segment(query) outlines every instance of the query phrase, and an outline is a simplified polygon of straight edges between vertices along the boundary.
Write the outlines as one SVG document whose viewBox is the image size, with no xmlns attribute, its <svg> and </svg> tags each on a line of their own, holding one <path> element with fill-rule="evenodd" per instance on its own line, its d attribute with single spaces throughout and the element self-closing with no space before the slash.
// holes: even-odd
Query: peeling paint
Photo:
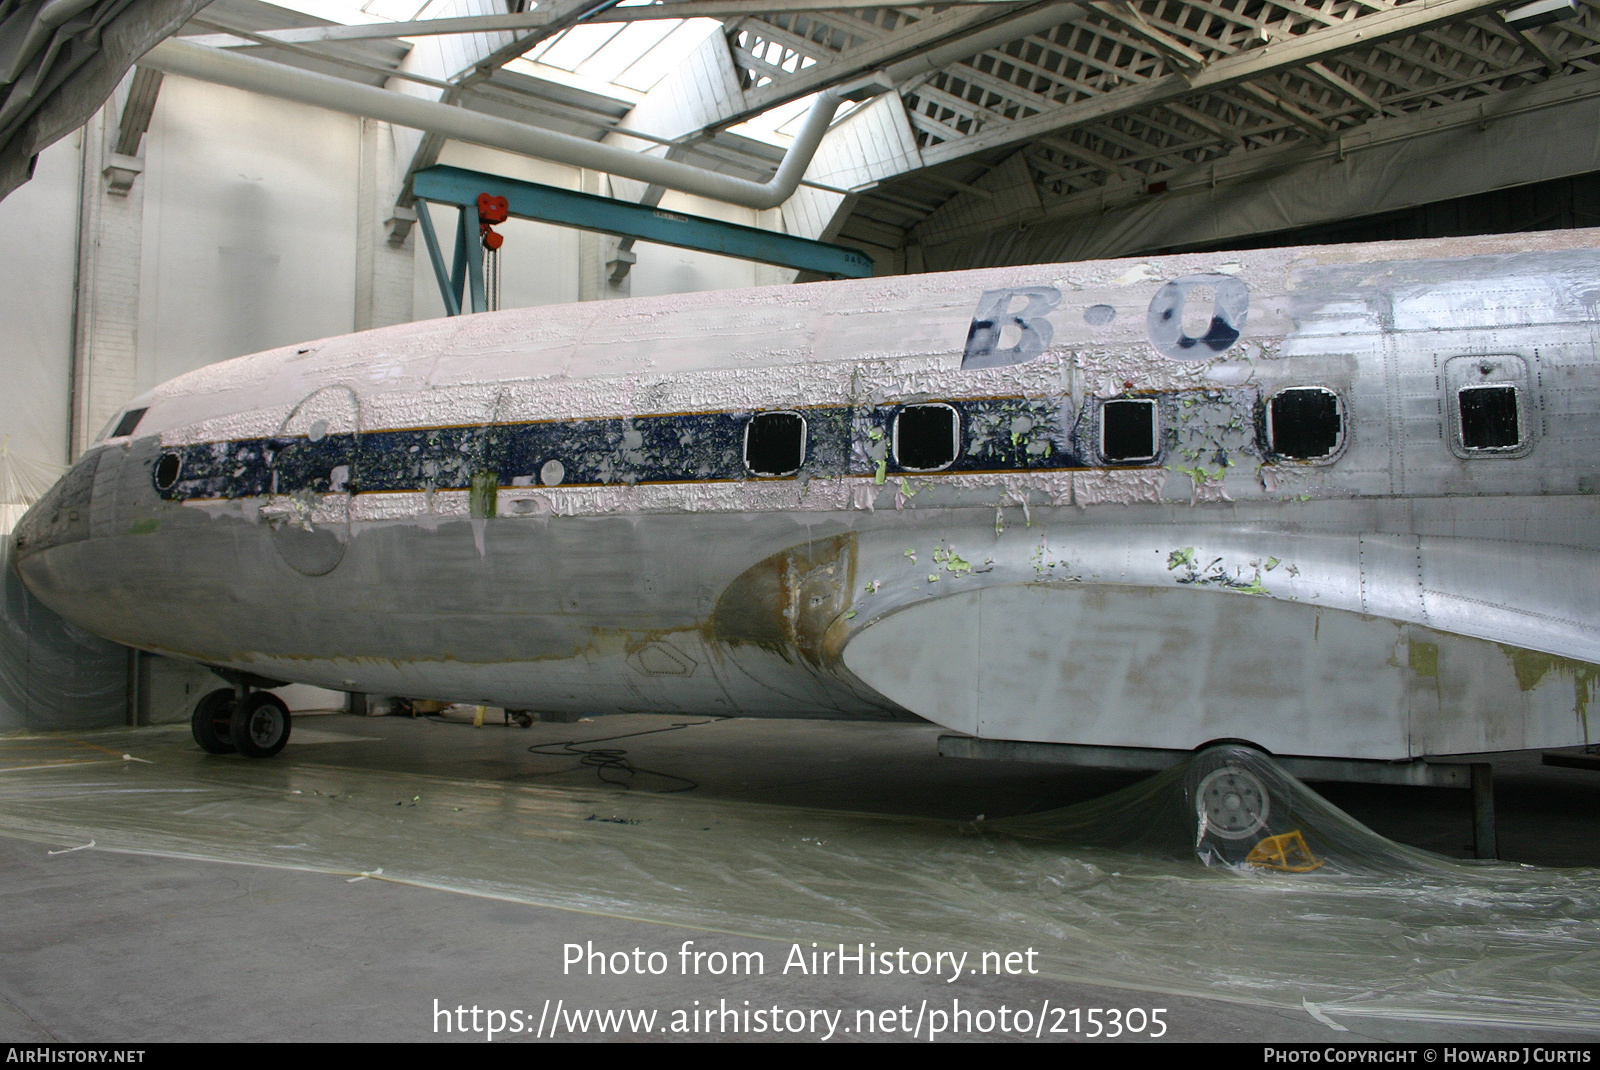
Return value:
<svg viewBox="0 0 1600 1070">
<path fill-rule="evenodd" d="M 1563 675 L 1570 674 L 1574 684 L 1574 711 L 1582 728 L 1585 741 L 1589 740 L 1587 713 L 1589 704 L 1593 697 L 1596 682 L 1600 680 L 1600 665 L 1557 656 L 1499 643 L 1501 649 L 1513 667 L 1520 690 L 1526 692 L 1535 689 L 1551 670 Z"/>
<path fill-rule="evenodd" d="M 1168 474 L 1163 470 L 1139 469 L 1121 469 L 1117 470 L 1081 471 L 1072 473 L 1072 501 L 1081 507 L 1108 504 L 1158 503 L 1162 502 Z"/>
</svg>

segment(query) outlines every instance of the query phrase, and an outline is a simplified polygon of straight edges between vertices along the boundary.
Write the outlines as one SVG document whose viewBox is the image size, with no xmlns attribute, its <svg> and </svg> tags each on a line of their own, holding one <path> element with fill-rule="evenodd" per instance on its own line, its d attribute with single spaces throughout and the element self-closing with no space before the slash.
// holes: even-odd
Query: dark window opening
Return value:
<svg viewBox="0 0 1600 1070">
<path fill-rule="evenodd" d="M 133 433 L 148 410 L 144 408 L 130 409 L 124 413 L 113 432 L 111 437 L 123 437 Z"/>
<path fill-rule="evenodd" d="M 752 473 L 761 476 L 784 476 L 797 472 L 804 462 L 805 450 L 806 424 L 804 418 L 794 412 L 769 412 L 755 414 L 747 426 L 745 444 L 745 464 Z"/>
<path fill-rule="evenodd" d="M 1158 451 L 1156 437 L 1156 403 L 1152 400 L 1136 400 L 1124 399 L 1104 402 L 1101 412 L 1101 454 L 1108 463 L 1124 463 L 1154 460 Z"/>
<path fill-rule="evenodd" d="M 177 481 L 181 468 L 181 458 L 176 453 L 166 453 L 158 461 L 155 472 L 155 481 L 158 488 L 163 490 L 170 489 Z"/>
<path fill-rule="evenodd" d="M 1269 446 L 1272 452 L 1283 457 L 1301 460 L 1315 460 L 1328 457 L 1340 447 L 1343 433 L 1342 413 L 1338 396 L 1330 390 L 1316 387 L 1285 389 L 1271 399 L 1268 410 L 1268 428 Z"/>
<path fill-rule="evenodd" d="M 936 404 L 908 405 L 896 417 L 894 432 L 894 451 L 897 464 L 904 469 L 915 471 L 930 471 L 945 468 L 955 460 L 959 451 L 959 426 L 957 414 L 949 405 Z"/>
<path fill-rule="evenodd" d="M 1517 448 L 1521 439 L 1516 387 L 1509 385 L 1491 385 L 1462 388 L 1458 394 L 1462 446 L 1470 450 L 1503 450 Z"/>
</svg>

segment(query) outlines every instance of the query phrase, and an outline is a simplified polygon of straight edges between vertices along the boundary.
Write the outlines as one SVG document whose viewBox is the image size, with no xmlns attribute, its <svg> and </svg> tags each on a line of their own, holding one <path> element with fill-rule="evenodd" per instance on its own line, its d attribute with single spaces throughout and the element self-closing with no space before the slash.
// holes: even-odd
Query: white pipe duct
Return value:
<svg viewBox="0 0 1600 1070">
<path fill-rule="evenodd" d="M 777 208 L 795 192 L 845 94 L 837 88 L 823 91 L 772 178 L 763 184 L 533 126 L 220 49 L 169 38 L 148 52 L 138 64 L 169 73 L 384 121 L 465 142 L 590 169 L 754 209 Z"/>
</svg>

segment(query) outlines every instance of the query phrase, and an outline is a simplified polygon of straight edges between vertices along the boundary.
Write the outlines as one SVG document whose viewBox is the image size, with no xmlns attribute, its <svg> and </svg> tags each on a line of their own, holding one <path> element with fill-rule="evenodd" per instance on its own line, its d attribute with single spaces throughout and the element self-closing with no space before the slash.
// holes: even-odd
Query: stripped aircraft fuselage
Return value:
<svg viewBox="0 0 1600 1070">
<path fill-rule="evenodd" d="M 622 711 L 929 720 L 986 738 L 1185 750 L 1215 739 L 1246 739 L 1278 753 L 1380 759 L 1587 743 L 1587 708 L 1600 651 L 1600 231 L 1571 232 L 1033 266 L 523 309 L 391 327 L 224 361 L 177 378 L 139 398 L 15 530 L 15 559 L 28 587 L 51 608 L 90 631 L 148 651 L 322 687 L 556 712 Z"/>
</svg>

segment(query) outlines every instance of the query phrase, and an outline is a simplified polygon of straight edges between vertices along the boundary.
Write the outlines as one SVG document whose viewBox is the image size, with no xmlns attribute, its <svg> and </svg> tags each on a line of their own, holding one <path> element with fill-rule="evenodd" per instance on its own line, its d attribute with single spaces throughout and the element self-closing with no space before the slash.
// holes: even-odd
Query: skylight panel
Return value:
<svg viewBox="0 0 1600 1070">
<path fill-rule="evenodd" d="M 709 37 L 724 27 L 719 20 L 704 18 L 687 20 L 673 20 L 670 31 L 654 46 L 641 54 L 634 63 L 611 80 L 616 84 L 641 92 L 647 92 Z"/>
<path fill-rule="evenodd" d="M 610 82 L 635 64 L 673 31 L 680 20 L 653 20 L 628 25 L 583 63 L 580 70 L 583 74 Z"/>
<path fill-rule="evenodd" d="M 359 8 L 364 13 L 381 19 L 399 22 L 414 21 L 422 17 L 423 13 L 431 4 L 433 0 L 366 0 Z M 332 19 L 333 15 L 322 16 Z"/>
<path fill-rule="evenodd" d="M 526 55 L 528 59 L 551 66 L 575 72 L 609 42 L 630 28 L 628 24 L 575 25 Z"/>
<path fill-rule="evenodd" d="M 287 9 L 342 25 L 367 24 L 388 21 L 399 21 L 375 10 L 381 5 L 393 6 L 403 10 L 422 5 L 423 0 L 274 0 L 274 6 Z"/>
</svg>

